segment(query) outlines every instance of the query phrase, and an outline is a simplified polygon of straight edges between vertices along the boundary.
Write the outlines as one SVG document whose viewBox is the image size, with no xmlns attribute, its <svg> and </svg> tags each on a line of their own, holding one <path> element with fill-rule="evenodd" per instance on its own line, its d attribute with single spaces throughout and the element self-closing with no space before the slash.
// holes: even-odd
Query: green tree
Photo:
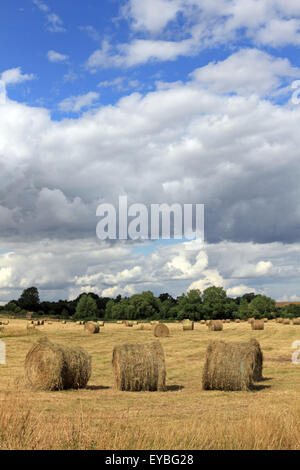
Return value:
<svg viewBox="0 0 300 470">
<path fill-rule="evenodd" d="M 26 289 L 25 289 L 18 300 L 18 303 L 21 308 L 27 310 L 37 312 L 40 308 L 40 302 L 38 289 L 35 287 L 31 287 Z"/>
<path fill-rule="evenodd" d="M 251 301 L 249 309 L 253 312 L 257 311 L 259 314 L 259 318 L 267 317 L 270 318 L 272 313 L 275 309 L 276 302 L 272 299 L 269 297 L 261 295 L 258 295 Z"/>
<path fill-rule="evenodd" d="M 178 297 L 177 311 L 178 313 L 177 317 L 180 321 L 185 318 L 192 320 L 199 320 L 202 318 L 203 312 L 201 294 L 200 290 L 195 289 L 187 292 L 187 294 L 183 294 Z"/>
<path fill-rule="evenodd" d="M 225 317 L 226 313 L 226 307 L 225 307 L 228 302 L 227 296 L 226 295 L 226 291 L 221 287 L 217 287 L 213 286 L 204 290 L 202 295 L 203 307 L 204 319 L 218 319 Z"/>
<path fill-rule="evenodd" d="M 97 304 L 95 299 L 90 295 L 86 294 L 82 294 L 77 304 L 75 315 L 73 317 L 74 320 L 85 319 L 90 319 L 98 317 L 97 316 Z"/>
</svg>

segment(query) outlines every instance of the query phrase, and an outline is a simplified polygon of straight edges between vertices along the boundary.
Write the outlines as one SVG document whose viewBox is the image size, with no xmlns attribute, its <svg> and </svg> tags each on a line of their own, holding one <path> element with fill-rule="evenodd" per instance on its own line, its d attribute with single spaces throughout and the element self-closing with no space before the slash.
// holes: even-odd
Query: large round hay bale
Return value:
<svg viewBox="0 0 300 470">
<path fill-rule="evenodd" d="M 254 352 L 254 347 L 249 343 L 226 343 L 222 341 L 214 341 L 209 344 L 207 348 L 205 364 L 202 379 L 202 386 L 204 390 L 244 391 L 250 390 L 253 386 L 253 374 L 255 357 Z"/>
<path fill-rule="evenodd" d="M 149 344 L 125 344 L 114 347 L 112 363 L 116 389 L 124 391 L 166 391 L 166 372 L 164 352 L 161 344 L 157 341 Z"/>
<path fill-rule="evenodd" d="M 169 335 L 169 328 L 164 324 L 157 324 L 154 329 L 154 336 L 157 337 L 168 337 Z"/>
<path fill-rule="evenodd" d="M 293 325 L 300 325 L 300 318 L 294 318 L 293 321 Z"/>
<path fill-rule="evenodd" d="M 210 320 L 208 327 L 210 331 L 222 331 L 223 329 L 223 324 L 221 320 Z"/>
<path fill-rule="evenodd" d="M 253 330 L 264 330 L 264 321 L 262 320 L 254 320 L 251 324 L 252 331 Z"/>
<path fill-rule="evenodd" d="M 290 319 L 283 319 L 283 324 L 286 325 L 290 325 Z"/>
<path fill-rule="evenodd" d="M 252 324 L 251 323 L 256 319 L 252 318 L 248 318 L 248 323 Z"/>
<path fill-rule="evenodd" d="M 250 339 L 250 344 L 253 346 L 254 350 L 255 357 L 254 361 L 253 378 L 254 381 L 259 381 L 263 380 L 262 372 L 263 368 L 263 355 L 259 342 L 254 338 Z"/>
<path fill-rule="evenodd" d="M 75 388 L 85 388 L 91 375 L 91 358 L 84 350 L 79 347 L 60 345 L 49 342 L 47 338 L 43 338 L 31 347 L 27 355 L 25 361 L 25 374 L 27 381 L 31 387 L 37 390 L 47 390 L 51 391 Z"/>
<path fill-rule="evenodd" d="M 194 330 L 194 322 L 189 320 L 185 320 L 183 323 L 183 331 L 190 330 Z"/>
<path fill-rule="evenodd" d="M 100 328 L 98 324 L 93 322 L 88 322 L 84 325 L 84 329 L 87 333 L 92 334 L 96 334 L 100 332 Z"/>
</svg>

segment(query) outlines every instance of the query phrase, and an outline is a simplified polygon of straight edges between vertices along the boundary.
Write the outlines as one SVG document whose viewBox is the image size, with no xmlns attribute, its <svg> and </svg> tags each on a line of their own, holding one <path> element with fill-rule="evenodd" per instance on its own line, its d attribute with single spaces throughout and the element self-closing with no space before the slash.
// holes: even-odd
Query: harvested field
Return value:
<svg viewBox="0 0 300 470">
<path fill-rule="evenodd" d="M 2 431 L 0 437 L 1 449 L 163 449 L 300 449 L 300 408 L 299 404 L 300 381 L 299 366 L 292 363 L 292 343 L 299 339 L 299 326 L 291 324 L 285 327 L 274 322 L 269 322 L 264 331 L 252 331 L 248 323 L 225 323 L 222 332 L 209 331 L 206 325 L 195 323 L 193 331 L 182 331 L 182 324 L 167 323 L 171 336 L 159 339 L 164 349 L 167 375 L 165 392 L 128 392 L 115 390 L 112 368 L 112 353 L 114 345 L 126 343 L 146 343 L 156 341 L 151 330 L 138 330 L 107 322 L 99 335 L 88 335 L 72 321 L 65 324 L 55 322 L 27 331 L 27 320 L 11 320 L 1 334 L 1 339 L 6 343 L 7 365 L 0 365 L 0 423 Z M 24 360 L 29 350 L 45 333 L 52 343 L 83 348 L 92 357 L 92 370 L 90 379 L 85 389 L 61 391 L 31 391 L 24 382 Z M 227 392 L 215 390 L 202 390 L 201 384 L 207 346 L 211 340 L 223 340 L 227 342 L 248 342 L 255 337 L 260 343 L 264 359 L 263 382 L 254 382 L 254 390 Z"/>
</svg>

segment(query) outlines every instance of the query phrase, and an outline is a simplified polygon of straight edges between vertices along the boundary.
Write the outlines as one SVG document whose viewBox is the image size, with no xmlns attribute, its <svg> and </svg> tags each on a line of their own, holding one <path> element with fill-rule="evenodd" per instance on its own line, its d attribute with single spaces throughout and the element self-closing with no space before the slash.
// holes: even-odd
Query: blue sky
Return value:
<svg viewBox="0 0 300 470">
<path fill-rule="evenodd" d="M 0 207 L 0 301 L 4 302 L 31 285 L 37 285 L 46 299 L 69 298 L 90 290 L 101 295 L 129 295 L 149 288 L 156 293 L 167 291 L 175 295 L 192 288 L 204 289 L 210 285 L 222 285 L 232 297 L 252 290 L 279 299 L 299 299 L 300 212 L 299 207 L 299 128 L 300 108 L 297 101 L 300 76 L 300 6 L 293 0 L 148 0 L 89 0 L 85 1 L 47 0 L 2 0 L 0 8 Z M 181 203 L 205 204 L 205 249 L 186 251 L 184 242 L 127 243 L 101 244 L 96 237 L 96 208 L 100 202 L 114 203 L 125 193 L 132 203 Z"/>
</svg>

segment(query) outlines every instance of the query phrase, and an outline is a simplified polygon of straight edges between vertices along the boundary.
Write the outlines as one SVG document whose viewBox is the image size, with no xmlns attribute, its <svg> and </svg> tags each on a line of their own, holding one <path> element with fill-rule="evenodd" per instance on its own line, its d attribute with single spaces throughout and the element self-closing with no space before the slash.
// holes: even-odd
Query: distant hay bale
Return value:
<svg viewBox="0 0 300 470">
<path fill-rule="evenodd" d="M 151 324 L 140 324 L 137 329 L 140 330 L 152 330 L 153 328 Z"/>
<path fill-rule="evenodd" d="M 96 334 L 100 332 L 100 328 L 98 324 L 93 322 L 87 322 L 84 326 L 85 333 L 86 332 L 90 334 Z"/>
<path fill-rule="evenodd" d="M 138 325 L 138 321 L 132 321 L 133 326 L 134 325 Z"/>
<path fill-rule="evenodd" d="M 264 321 L 262 320 L 254 320 L 251 324 L 252 331 L 253 330 L 264 330 Z"/>
<path fill-rule="evenodd" d="M 248 318 L 248 323 L 252 324 L 251 323 L 256 319 L 252 318 Z"/>
<path fill-rule="evenodd" d="M 267 323 L 268 322 L 268 318 L 263 318 L 264 323 Z"/>
<path fill-rule="evenodd" d="M 223 324 L 227 321 L 224 319 L 221 320 Z"/>
<path fill-rule="evenodd" d="M 255 357 L 254 362 L 253 376 L 253 380 L 257 382 L 263 380 L 262 372 L 263 368 L 263 355 L 259 342 L 254 338 L 250 339 L 250 344 L 253 346 L 254 350 Z"/>
<path fill-rule="evenodd" d="M 67 323 L 64 319 L 62 322 L 62 324 L 66 324 Z"/>
<path fill-rule="evenodd" d="M 119 325 L 124 323 L 122 322 L 124 321 L 117 321 L 117 325 L 118 323 Z"/>
<path fill-rule="evenodd" d="M 235 322 L 236 323 L 240 323 L 242 321 L 240 319 L 236 319 Z"/>
<path fill-rule="evenodd" d="M 290 319 L 283 319 L 283 324 L 286 325 L 290 325 Z"/>
<path fill-rule="evenodd" d="M 125 324 L 126 327 L 133 327 L 133 322 L 128 320 L 126 320 L 124 324 Z"/>
<path fill-rule="evenodd" d="M 244 391 L 253 389 L 253 372 L 255 364 L 255 360 L 254 345 L 247 343 L 226 343 L 222 341 L 212 341 L 207 347 L 205 364 L 202 379 L 202 386 L 204 390 Z"/>
<path fill-rule="evenodd" d="M 205 325 L 206 324 L 205 320 L 201 320 L 200 323 L 200 324 L 204 324 Z"/>
<path fill-rule="evenodd" d="M 166 391 L 166 370 L 164 353 L 161 343 L 158 341 L 147 344 L 125 344 L 114 347 L 112 363 L 116 389 L 123 391 Z"/>
<path fill-rule="evenodd" d="M 156 325 L 160 323 L 159 321 L 150 321 L 151 326 L 152 325 Z"/>
<path fill-rule="evenodd" d="M 97 323 L 99 326 L 100 327 L 104 327 L 104 321 L 98 321 Z"/>
<path fill-rule="evenodd" d="M 227 323 L 227 324 L 231 322 L 230 319 L 226 319 L 225 323 Z"/>
<path fill-rule="evenodd" d="M 209 324 L 207 325 L 210 331 L 222 331 L 223 329 L 223 324 L 221 320 L 210 320 Z"/>
<path fill-rule="evenodd" d="M 189 320 L 185 320 L 183 323 L 183 331 L 190 330 L 194 330 L 194 322 Z"/>
<path fill-rule="evenodd" d="M 300 318 L 294 318 L 293 321 L 293 325 L 300 325 Z"/>
<path fill-rule="evenodd" d="M 169 335 L 169 328 L 164 324 L 157 324 L 154 329 L 154 336 L 157 337 L 168 337 Z"/>
<path fill-rule="evenodd" d="M 84 350 L 79 347 L 60 345 L 49 342 L 47 338 L 43 338 L 31 347 L 27 355 L 25 361 L 25 375 L 28 383 L 33 389 L 51 391 L 75 388 L 85 388 L 91 375 L 91 358 Z"/>
<path fill-rule="evenodd" d="M 5 321 L 1 323 L 6 326 L 9 325 L 9 320 L 7 320 Z"/>
<path fill-rule="evenodd" d="M 283 323 L 283 318 L 277 318 L 276 322 L 277 320 L 277 323 Z"/>
<path fill-rule="evenodd" d="M 212 320 L 206 320 L 205 323 L 208 327 L 209 325 L 211 321 Z"/>
</svg>

